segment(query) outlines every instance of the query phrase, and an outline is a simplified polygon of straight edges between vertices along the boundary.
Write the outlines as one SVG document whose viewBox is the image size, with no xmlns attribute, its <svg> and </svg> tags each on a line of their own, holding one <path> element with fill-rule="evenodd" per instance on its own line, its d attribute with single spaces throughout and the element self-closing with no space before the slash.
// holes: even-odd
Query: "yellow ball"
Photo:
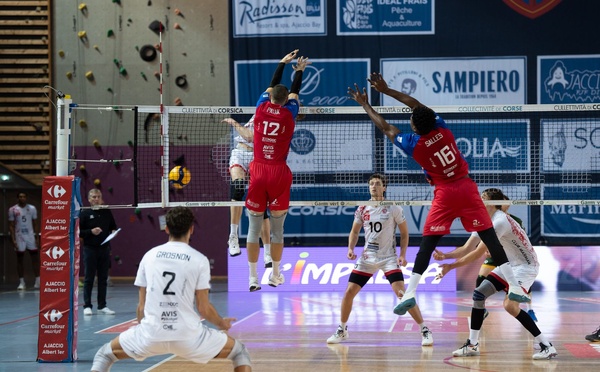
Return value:
<svg viewBox="0 0 600 372">
<path fill-rule="evenodd" d="M 95 186 L 99 186 L 101 184 L 101 180 L 99 179 L 95 179 L 93 183 L 94 183 Z"/>
<path fill-rule="evenodd" d="M 191 174 L 189 170 L 185 167 L 181 166 L 176 166 L 170 170 L 169 175 L 169 182 L 170 186 L 176 189 L 181 189 L 186 186 L 191 180 Z"/>
</svg>

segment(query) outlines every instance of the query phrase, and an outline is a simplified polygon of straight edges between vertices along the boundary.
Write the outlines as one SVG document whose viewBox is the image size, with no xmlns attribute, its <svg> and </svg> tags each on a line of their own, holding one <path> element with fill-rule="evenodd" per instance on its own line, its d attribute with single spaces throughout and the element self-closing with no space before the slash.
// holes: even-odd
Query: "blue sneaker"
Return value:
<svg viewBox="0 0 600 372">
<path fill-rule="evenodd" d="M 403 315 L 409 310 L 416 306 L 416 301 L 414 297 L 412 297 L 402 301 L 398 304 L 396 306 L 393 311 L 396 315 Z"/>
<path fill-rule="evenodd" d="M 531 309 L 527 311 L 527 314 L 531 317 L 534 322 L 538 322 L 538 320 L 533 309 Z"/>
</svg>

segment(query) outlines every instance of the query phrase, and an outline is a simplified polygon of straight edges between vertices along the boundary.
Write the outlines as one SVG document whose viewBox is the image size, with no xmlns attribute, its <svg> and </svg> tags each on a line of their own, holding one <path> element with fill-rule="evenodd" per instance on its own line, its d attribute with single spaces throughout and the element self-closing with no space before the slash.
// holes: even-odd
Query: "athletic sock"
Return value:
<svg viewBox="0 0 600 372">
<path fill-rule="evenodd" d="M 280 261 L 272 261 L 272 265 L 273 275 L 276 276 L 280 275 Z"/>
<path fill-rule="evenodd" d="M 422 276 L 421 274 L 416 274 L 413 272 L 410 277 L 408 287 L 403 298 L 411 297 L 415 297 L 417 288 L 420 280 Z"/>
<path fill-rule="evenodd" d="M 230 224 L 230 235 L 238 236 L 238 224 Z"/>
<path fill-rule="evenodd" d="M 255 262 L 248 262 L 248 264 L 250 272 L 250 277 L 258 277 L 257 270 L 257 263 Z"/>
</svg>

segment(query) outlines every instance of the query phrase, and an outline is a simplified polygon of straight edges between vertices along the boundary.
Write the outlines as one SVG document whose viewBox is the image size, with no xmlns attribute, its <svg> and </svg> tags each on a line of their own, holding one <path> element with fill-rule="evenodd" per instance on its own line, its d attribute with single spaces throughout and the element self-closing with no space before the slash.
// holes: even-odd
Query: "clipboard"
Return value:
<svg viewBox="0 0 600 372">
<path fill-rule="evenodd" d="M 107 236 L 107 238 L 100 244 L 103 245 L 113 239 L 121 230 L 121 228 L 119 228 L 113 232 Z"/>
</svg>

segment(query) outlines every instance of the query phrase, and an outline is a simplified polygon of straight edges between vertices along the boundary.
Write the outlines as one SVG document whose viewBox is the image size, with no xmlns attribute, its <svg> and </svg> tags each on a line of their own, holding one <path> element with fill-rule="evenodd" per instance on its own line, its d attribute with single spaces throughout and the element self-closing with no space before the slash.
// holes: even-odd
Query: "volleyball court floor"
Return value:
<svg viewBox="0 0 600 372">
<path fill-rule="evenodd" d="M 254 371 L 367 371 L 372 372 L 406 370 L 411 371 L 453 370 L 458 371 L 577 371 L 598 370 L 600 363 L 600 343 L 590 343 L 583 339 L 600 325 L 600 296 L 598 292 L 540 292 L 534 294 L 533 307 L 539 320 L 537 324 L 553 343 L 559 354 L 554 360 L 533 361 L 530 356 L 535 352 L 533 338 L 501 307 L 502 296 L 498 293 L 488 301 L 489 317 L 485 320 L 480 338 L 481 352 L 480 357 L 452 358 L 452 351 L 459 348 L 468 339 L 471 292 L 419 292 L 417 299 L 427 325 L 433 333 L 434 343 L 433 347 L 422 347 L 419 329 L 408 314 L 399 318 L 391 312 L 396 302 L 391 292 L 361 292 L 356 298 L 348 326 L 350 339 L 342 344 L 327 345 L 326 340 L 336 329 L 339 321 L 340 303 L 343 293 L 317 292 L 285 292 L 285 283 L 278 292 L 228 292 L 226 281 L 216 280 L 209 297 L 221 315 L 234 317 L 238 319 L 230 331 L 231 335 L 245 343 L 252 357 Z M 73 363 L 36 363 L 39 292 L 32 290 L 21 292 L 5 286 L 0 294 L 0 371 L 89 371 L 97 349 L 134 323 L 137 300 L 137 290 L 130 281 L 121 281 L 108 289 L 108 306 L 118 314 L 83 316 L 81 301 L 79 306 L 78 359 Z M 197 365 L 166 354 L 139 362 L 127 360 L 117 362 L 112 368 L 113 372 L 136 371 L 176 372 L 191 371 L 232 371 L 230 361 L 212 361 L 206 365 Z"/>
</svg>

